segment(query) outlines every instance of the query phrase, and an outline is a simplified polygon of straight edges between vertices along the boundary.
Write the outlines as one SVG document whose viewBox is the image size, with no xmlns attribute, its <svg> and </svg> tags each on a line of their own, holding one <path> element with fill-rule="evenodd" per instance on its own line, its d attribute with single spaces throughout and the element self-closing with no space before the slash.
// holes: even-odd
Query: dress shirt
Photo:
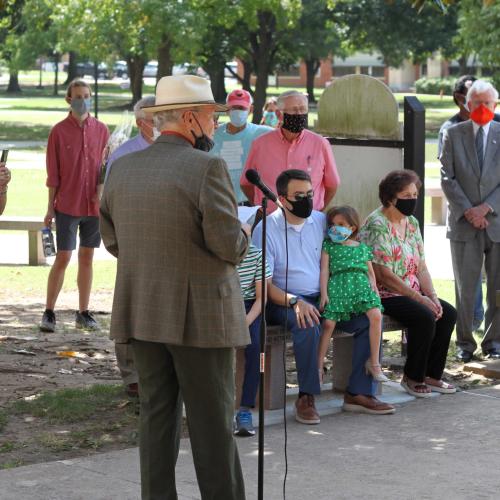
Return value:
<svg viewBox="0 0 500 500">
<path fill-rule="evenodd" d="M 317 295 L 320 291 L 320 262 L 322 245 L 326 229 L 326 216 L 321 212 L 313 211 L 310 217 L 305 220 L 305 224 L 299 230 L 291 224 L 287 224 L 288 250 L 288 293 L 305 296 Z M 267 236 L 266 261 L 272 273 L 272 283 L 281 289 L 285 291 L 286 269 L 285 220 L 281 210 L 277 210 L 267 217 Z M 252 240 L 255 246 L 262 249 L 262 221 L 254 229 Z"/>
<path fill-rule="evenodd" d="M 103 152 L 109 137 L 109 132 L 106 125 L 89 115 L 82 124 L 69 113 L 68 117 L 55 125 L 50 132 L 48 140 L 46 158 L 47 177 L 46 186 L 56 188 L 54 207 L 57 211 L 74 216 L 99 216 L 99 201 L 97 197 L 97 189 Z"/>
<path fill-rule="evenodd" d="M 276 180 L 280 173 L 289 169 L 298 169 L 306 171 L 311 177 L 314 194 L 314 201 L 313 206 L 315 210 L 323 210 L 324 204 L 325 188 L 335 188 L 339 185 L 340 181 L 331 147 L 328 141 L 323 137 L 308 130 L 303 130 L 293 142 L 289 142 L 284 136 L 280 127 L 260 137 L 253 142 L 240 182 L 243 187 L 252 185 L 246 180 L 245 173 L 248 169 L 254 169 L 258 171 L 262 180 L 270 189 L 275 190 Z M 261 205 L 262 197 L 261 191 L 255 188 L 254 199 L 250 201 L 255 205 Z M 276 210 L 276 205 L 270 201 L 269 210 Z"/>
<path fill-rule="evenodd" d="M 484 157 L 486 153 L 487 139 L 490 127 L 490 123 L 489 121 L 486 125 L 482 126 L 483 130 L 483 157 Z M 479 125 L 473 121 L 472 121 L 474 137 L 475 138 L 480 127 L 480 125 Z"/>
<path fill-rule="evenodd" d="M 123 156 L 134 152 L 142 150 L 146 148 L 150 145 L 144 138 L 140 132 L 139 134 L 120 145 L 110 156 L 108 160 L 107 165 L 105 177 L 105 182 L 107 179 L 112 165 L 114 161 Z"/>
</svg>

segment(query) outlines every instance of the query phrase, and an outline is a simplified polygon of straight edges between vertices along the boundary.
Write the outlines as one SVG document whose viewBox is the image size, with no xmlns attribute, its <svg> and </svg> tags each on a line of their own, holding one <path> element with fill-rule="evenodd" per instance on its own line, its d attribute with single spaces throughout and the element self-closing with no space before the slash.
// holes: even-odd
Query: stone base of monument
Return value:
<svg viewBox="0 0 500 500">
<path fill-rule="evenodd" d="M 500 379 L 500 360 L 483 360 L 485 361 L 480 361 L 468 363 L 463 366 L 463 371 L 470 372 L 481 375 L 485 377 L 490 378 Z"/>
</svg>

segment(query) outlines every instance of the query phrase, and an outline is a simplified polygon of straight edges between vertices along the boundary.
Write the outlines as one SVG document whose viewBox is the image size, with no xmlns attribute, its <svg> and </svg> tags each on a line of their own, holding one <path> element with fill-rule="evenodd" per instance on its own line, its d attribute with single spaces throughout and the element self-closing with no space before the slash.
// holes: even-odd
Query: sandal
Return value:
<svg viewBox="0 0 500 500">
<path fill-rule="evenodd" d="M 369 359 L 368 359 L 365 364 L 365 368 L 366 372 L 367 375 L 371 375 L 374 380 L 378 382 L 389 382 L 390 379 L 387 378 L 382 371 L 381 366 L 380 364 L 374 364 L 376 365 L 371 364 Z"/>
<path fill-rule="evenodd" d="M 456 387 L 440 379 L 438 385 L 427 382 L 426 381 L 427 386 L 431 388 L 431 391 L 436 392 L 443 394 L 449 394 L 456 393 L 457 391 Z"/>
<path fill-rule="evenodd" d="M 431 396 L 431 392 L 418 392 L 417 389 L 425 389 L 429 387 L 424 383 L 417 383 L 410 385 L 406 379 L 401 379 L 400 385 L 405 389 L 407 393 L 415 397 L 420 398 L 427 398 Z"/>
</svg>

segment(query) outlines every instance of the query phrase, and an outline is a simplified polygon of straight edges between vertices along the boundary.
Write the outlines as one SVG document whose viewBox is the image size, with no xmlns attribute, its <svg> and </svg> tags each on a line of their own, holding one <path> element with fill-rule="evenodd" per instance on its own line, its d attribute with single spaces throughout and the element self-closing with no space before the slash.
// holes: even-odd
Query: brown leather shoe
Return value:
<svg viewBox="0 0 500 500">
<path fill-rule="evenodd" d="M 373 396 L 368 396 L 360 394 L 354 396 L 346 393 L 344 397 L 344 403 L 342 407 L 344 411 L 361 413 L 374 414 L 374 415 L 393 414 L 395 410 L 394 406 L 382 402 Z"/>
<path fill-rule="evenodd" d="M 315 406 L 314 400 L 314 396 L 306 394 L 296 400 L 295 405 L 295 417 L 298 422 L 305 424 L 320 424 L 320 418 Z"/>
<path fill-rule="evenodd" d="M 131 383 L 126 386 L 126 393 L 129 397 L 133 398 L 137 398 L 139 397 L 139 393 L 138 384 L 136 383 Z"/>
</svg>

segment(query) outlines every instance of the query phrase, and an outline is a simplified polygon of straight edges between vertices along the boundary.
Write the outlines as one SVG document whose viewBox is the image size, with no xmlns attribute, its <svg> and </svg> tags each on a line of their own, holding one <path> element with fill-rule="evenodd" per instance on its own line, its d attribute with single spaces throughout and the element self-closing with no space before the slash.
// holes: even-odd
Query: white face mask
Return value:
<svg viewBox="0 0 500 500">
<path fill-rule="evenodd" d="M 153 141 L 156 141 L 157 138 L 161 136 L 161 132 L 155 127 L 153 127 L 152 132 L 152 137 Z"/>
</svg>

